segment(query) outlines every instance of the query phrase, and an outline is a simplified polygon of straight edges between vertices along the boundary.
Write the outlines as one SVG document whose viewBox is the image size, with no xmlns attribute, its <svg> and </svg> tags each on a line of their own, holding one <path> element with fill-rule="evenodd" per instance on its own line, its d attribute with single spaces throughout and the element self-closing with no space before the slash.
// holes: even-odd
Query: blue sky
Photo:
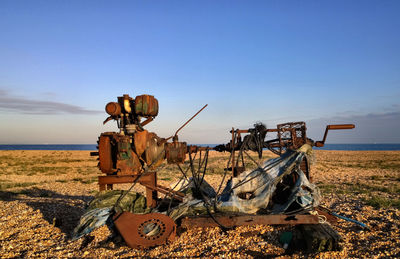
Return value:
<svg viewBox="0 0 400 259">
<path fill-rule="evenodd" d="M 259 120 L 270 127 L 289 121 L 307 121 L 310 137 L 319 140 L 327 123 L 356 123 L 356 130 L 335 132 L 328 136 L 328 143 L 400 143 L 400 136 L 397 132 L 400 125 L 400 1 L 53 1 L 2 1 L 0 6 L 0 144 L 29 143 L 95 143 L 100 132 L 116 130 L 114 122 L 103 126 L 105 104 L 126 93 L 131 95 L 152 94 L 159 100 L 160 114 L 148 128 L 163 137 L 169 136 L 187 119 L 205 104 L 210 105 L 180 133 L 180 139 L 192 143 L 222 143 L 229 139 L 228 130 L 232 127 L 247 128 Z"/>
</svg>

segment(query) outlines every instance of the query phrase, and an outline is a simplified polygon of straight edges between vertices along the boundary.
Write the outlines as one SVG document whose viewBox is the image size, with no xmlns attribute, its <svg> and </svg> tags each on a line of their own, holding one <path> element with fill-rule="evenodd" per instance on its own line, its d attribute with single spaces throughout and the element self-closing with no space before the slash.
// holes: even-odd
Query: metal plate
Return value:
<svg viewBox="0 0 400 259">
<path fill-rule="evenodd" d="M 164 244 L 169 240 L 171 241 L 175 238 L 176 230 L 175 222 L 169 217 L 165 215 L 157 213 L 141 214 L 135 214 L 128 212 L 124 212 L 114 217 L 114 223 L 119 232 L 129 247 L 137 249 L 142 249 Z"/>
<path fill-rule="evenodd" d="M 294 215 L 290 216 L 284 215 L 278 214 L 280 215 L 247 215 L 239 216 L 235 215 L 231 216 L 223 215 L 220 216 L 216 215 L 214 217 L 219 223 L 227 227 L 255 225 L 286 225 L 309 224 L 318 224 L 319 222 L 318 216 L 314 215 Z M 209 217 L 187 217 L 182 220 L 181 226 L 185 228 L 196 227 L 214 227 L 219 225 L 211 218 Z"/>
<path fill-rule="evenodd" d="M 113 169 L 112 171 L 113 166 L 111 149 L 111 145 L 110 136 L 104 135 L 102 134 L 99 138 L 99 143 L 98 147 L 99 153 L 99 166 L 101 171 L 106 174 L 110 174 L 113 173 Z"/>
</svg>

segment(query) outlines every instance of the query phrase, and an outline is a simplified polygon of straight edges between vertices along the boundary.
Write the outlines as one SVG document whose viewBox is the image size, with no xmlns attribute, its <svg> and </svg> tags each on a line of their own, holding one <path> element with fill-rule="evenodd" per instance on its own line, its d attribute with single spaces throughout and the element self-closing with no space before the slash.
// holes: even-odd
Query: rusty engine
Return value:
<svg viewBox="0 0 400 259">
<path fill-rule="evenodd" d="M 106 132 L 101 134 L 98 141 L 98 152 L 92 152 L 91 155 L 99 155 L 99 160 L 98 167 L 107 176 L 100 176 L 99 179 L 100 190 L 111 189 L 113 184 L 134 182 L 136 180 L 146 187 L 147 205 L 152 207 L 156 206 L 157 192 L 168 193 L 172 191 L 168 188 L 157 185 L 156 174 L 154 170 L 161 165 L 166 158 L 169 164 L 183 163 L 189 148 L 185 142 L 178 142 L 178 138 L 177 134 L 190 120 L 177 131 L 174 136 L 167 138 L 160 138 L 156 133 L 147 131 L 143 127 L 152 121 L 158 114 L 158 100 L 150 95 L 142 95 L 132 98 L 126 94 L 118 98 L 118 102 L 110 102 L 106 105 L 105 109 L 109 116 L 103 123 L 104 124 L 111 120 L 116 120 L 120 132 Z M 202 149 L 193 146 L 192 149 Z M 166 142 L 172 138 L 172 142 Z"/>
</svg>

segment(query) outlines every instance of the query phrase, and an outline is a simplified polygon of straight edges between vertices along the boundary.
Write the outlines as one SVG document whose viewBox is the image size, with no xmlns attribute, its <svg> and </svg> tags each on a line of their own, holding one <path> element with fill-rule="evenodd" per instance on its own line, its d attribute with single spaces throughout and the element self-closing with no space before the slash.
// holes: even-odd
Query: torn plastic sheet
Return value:
<svg viewBox="0 0 400 259">
<path fill-rule="evenodd" d="M 104 208 L 97 208 L 89 210 L 83 214 L 80 220 L 79 225 L 75 228 L 72 236 L 72 240 L 75 240 L 81 238 L 81 237 L 90 233 L 94 230 L 102 226 L 107 223 L 107 225 L 110 218 L 110 215 L 112 215 L 112 208 L 110 207 L 106 207 Z"/>
<path fill-rule="evenodd" d="M 310 183 L 304 173 L 300 168 L 300 164 L 306 155 L 308 157 L 312 155 L 312 147 L 306 144 L 296 151 L 289 150 L 284 154 L 277 158 L 266 160 L 261 167 L 254 170 L 242 172 L 239 176 L 229 180 L 221 195 L 216 198 L 215 206 L 209 207 L 213 212 L 215 207 L 217 211 L 226 212 L 238 212 L 248 214 L 277 214 L 293 212 L 293 208 L 298 212 L 318 206 L 320 199 L 319 189 L 314 184 Z M 191 200 L 181 204 L 173 210 L 170 216 L 174 219 L 187 215 L 194 215 L 206 213 L 205 204 L 202 200 Z M 286 200 L 280 204 L 278 203 L 272 204 L 271 200 L 278 185 L 285 176 L 295 174 L 294 179 L 297 179 L 290 188 L 290 192 Z M 212 203 L 211 199 L 206 203 Z"/>
</svg>

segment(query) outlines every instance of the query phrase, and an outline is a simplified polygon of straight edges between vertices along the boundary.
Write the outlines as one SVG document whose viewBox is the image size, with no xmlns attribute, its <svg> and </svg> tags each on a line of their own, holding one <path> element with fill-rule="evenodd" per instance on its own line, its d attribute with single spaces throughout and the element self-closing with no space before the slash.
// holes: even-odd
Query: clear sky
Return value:
<svg viewBox="0 0 400 259">
<path fill-rule="evenodd" d="M 159 100 L 160 114 L 148 128 L 162 137 L 170 136 L 184 122 L 205 104 L 210 105 L 180 133 L 180 140 L 192 143 L 223 143 L 228 141 L 230 128 L 248 128 L 258 121 L 265 122 L 269 128 L 287 121 L 307 121 L 309 136 L 316 140 L 322 139 L 325 123 L 355 123 L 357 129 L 330 133 L 327 143 L 400 143 L 400 1 L 167 1 L 13 1 L 1 0 L 0 6 L 0 144 L 95 143 L 100 132 L 117 130 L 114 122 L 103 126 L 105 104 L 124 94 L 132 95 L 151 94 Z"/>
</svg>

